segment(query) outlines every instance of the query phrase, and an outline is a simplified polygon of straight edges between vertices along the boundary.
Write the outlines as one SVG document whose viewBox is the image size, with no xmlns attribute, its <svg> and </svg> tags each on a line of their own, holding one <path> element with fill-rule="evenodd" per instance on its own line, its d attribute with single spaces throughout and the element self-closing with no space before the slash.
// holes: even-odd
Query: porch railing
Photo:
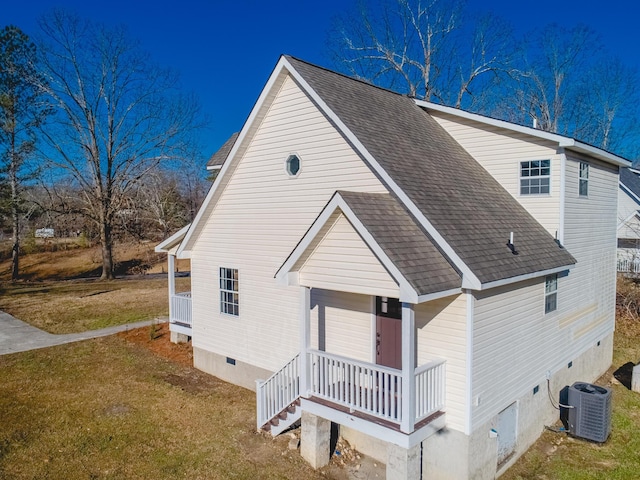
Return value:
<svg viewBox="0 0 640 480">
<path fill-rule="evenodd" d="M 623 273 L 640 273 L 640 258 L 620 258 L 620 256 L 617 260 L 617 271 Z"/>
<path fill-rule="evenodd" d="M 364 413 L 398 423 L 402 422 L 402 371 L 342 357 L 314 350 L 309 352 L 311 371 L 310 394 Z M 445 407 L 445 360 L 436 360 L 416 368 L 414 376 L 416 397 L 416 423 Z"/>
<path fill-rule="evenodd" d="M 421 420 L 444 408 L 445 404 L 445 360 L 434 360 L 418 367 L 415 371 L 416 393 L 416 423 Z"/>
<path fill-rule="evenodd" d="M 308 392 L 300 392 L 300 362 L 299 354 L 265 381 L 257 381 L 257 424 L 258 430 L 293 403 L 303 393 L 346 407 L 353 411 L 357 411 L 398 424 L 402 424 L 402 371 L 315 350 L 308 350 L 309 388 Z M 443 409 L 445 405 L 445 360 L 435 360 L 415 368 L 414 374 L 416 402 L 415 423 Z"/>
<path fill-rule="evenodd" d="M 398 424 L 402 417 L 401 401 L 402 383 L 402 371 L 382 366 L 359 361 L 315 350 L 308 352 L 311 372 L 310 385 L 310 394 L 370 415 L 386 419 Z"/>
<path fill-rule="evenodd" d="M 192 324 L 192 307 L 191 292 L 183 292 L 181 293 L 177 293 L 171 296 L 171 308 L 170 323 L 179 323 L 190 327 Z"/>
<path fill-rule="evenodd" d="M 256 380 L 257 416 L 257 428 L 260 429 L 272 419 L 294 402 L 300 396 L 299 383 L 300 372 L 299 369 L 299 353 L 284 366 L 265 381 Z"/>
</svg>

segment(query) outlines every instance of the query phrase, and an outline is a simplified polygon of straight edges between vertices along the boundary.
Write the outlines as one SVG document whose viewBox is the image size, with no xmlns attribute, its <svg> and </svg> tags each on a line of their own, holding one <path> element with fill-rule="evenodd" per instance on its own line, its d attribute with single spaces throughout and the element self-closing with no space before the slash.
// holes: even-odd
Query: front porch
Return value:
<svg viewBox="0 0 640 480">
<path fill-rule="evenodd" d="M 380 437 L 392 435 L 398 439 L 426 428 L 436 431 L 444 426 L 444 414 L 446 377 L 444 360 L 434 360 L 414 369 L 410 378 L 409 388 L 403 388 L 403 371 L 310 349 L 305 356 L 309 371 L 308 388 L 305 393 L 300 390 L 301 378 L 301 356 L 297 355 L 281 369 L 264 382 L 257 381 L 257 428 L 261 429 L 268 425 L 274 435 L 279 433 L 299 418 L 298 406 L 293 407 L 298 399 L 302 399 L 300 410 L 306 410 L 337 423 L 344 423 L 347 416 L 351 428 Z M 412 395 L 413 401 L 403 401 L 403 395 Z M 405 425 L 413 425 L 411 431 L 402 430 Z M 400 444 L 409 444 L 408 439 L 394 442 Z M 276 425 L 269 423 L 275 418 L 279 419 Z M 402 409 L 409 403 L 410 408 Z"/>
</svg>

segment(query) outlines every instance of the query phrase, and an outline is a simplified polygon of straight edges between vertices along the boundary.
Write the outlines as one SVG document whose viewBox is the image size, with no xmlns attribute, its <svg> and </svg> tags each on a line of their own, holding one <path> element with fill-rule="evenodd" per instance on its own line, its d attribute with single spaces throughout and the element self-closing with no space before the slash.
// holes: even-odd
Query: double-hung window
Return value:
<svg viewBox="0 0 640 480">
<path fill-rule="evenodd" d="M 235 316 L 239 315 L 238 273 L 238 269 L 220 267 L 219 271 L 220 289 L 220 311 L 223 313 Z"/>
<path fill-rule="evenodd" d="M 520 195 L 543 194 L 548 194 L 550 191 L 550 160 L 533 160 L 520 162 Z"/>
<path fill-rule="evenodd" d="M 585 162 L 580 162 L 579 171 L 579 196 L 587 196 L 588 194 L 589 167 L 589 164 Z"/>
<path fill-rule="evenodd" d="M 545 314 L 557 310 L 557 302 L 558 278 L 557 274 L 553 274 L 555 275 L 550 275 L 545 278 Z"/>
</svg>

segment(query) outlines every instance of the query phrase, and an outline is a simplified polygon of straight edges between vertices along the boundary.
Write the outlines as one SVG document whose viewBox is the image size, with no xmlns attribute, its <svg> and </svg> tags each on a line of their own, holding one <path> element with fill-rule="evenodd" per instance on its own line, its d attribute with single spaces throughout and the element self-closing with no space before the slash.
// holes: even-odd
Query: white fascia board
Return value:
<svg viewBox="0 0 640 480">
<path fill-rule="evenodd" d="M 541 277 L 558 273 L 569 270 L 575 266 L 572 264 L 558 267 L 546 270 L 534 272 L 531 273 L 499 280 L 492 282 L 484 283 L 479 290 L 486 290 L 523 281 L 530 279 Z"/>
<path fill-rule="evenodd" d="M 548 140 L 555 143 L 559 143 L 567 138 L 556 134 L 537 129 L 532 128 L 489 117 L 455 108 L 437 104 L 418 99 L 414 99 L 415 103 L 419 106 L 428 110 L 432 110 L 475 121 L 481 123 L 506 129 Z"/>
<path fill-rule="evenodd" d="M 182 242 L 191 224 L 188 224 L 156 246 L 153 250 L 157 253 L 168 253 L 177 245 Z"/>
<path fill-rule="evenodd" d="M 601 149 L 575 140 L 569 137 L 521 125 L 476 114 L 459 109 L 436 104 L 422 100 L 415 99 L 416 104 L 428 110 L 432 110 L 479 122 L 484 124 L 498 127 L 544 139 L 558 144 L 559 147 L 564 147 L 582 153 L 584 153 L 609 163 L 627 167 L 631 165 L 631 162 L 621 157 Z"/>
<path fill-rule="evenodd" d="M 390 188 L 429 234 L 444 253 L 463 274 L 463 287 L 467 288 L 480 289 L 480 281 L 420 210 L 381 166 L 355 135 L 329 107 L 324 101 L 295 69 L 285 57 L 281 61 L 285 63 L 289 72 L 298 83 L 320 108 L 332 121 L 342 133 L 358 151 L 383 182 Z"/>
<path fill-rule="evenodd" d="M 620 181 L 619 182 L 619 186 L 622 190 L 624 192 L 633 199 L 636 203 L 640 205 L 640 197 L 639 197 L 628 188 L 625 184 Z"/>
<path fill-rule="evenodd" d="M 619 230 L 624 227 L 625 227 L 627 223 L 633 219 L 635 217 L 636 217 L 640 219 L 640 215 L 638 211 L 634 211 L 636 212 L 632 212 L 627 218 L 623 220 L 617 228 L 617 230 Z"/>
<path fill-rule="evenodd" d="M 336 196 L 335 194 L 324 208 L 308 230 L 301 239 L 289 256 L 277 271 L 274 277 L 279 284 L 284 285 L 299 285 L 299 281 L 297 277 L 292 275 L 292 268 L 308 248 L 332 215 L 336 207 L 334 203 Z"/>
<path fill-rule="evenodd" d="M 290 276 L 291 270 L 308 248 L 336 210 L 340 210 L 363 240 L 368 247 L 399 286 L 400 290 L 400 301 L 414 304 L 418 303 L 418 294 L 391 261 L 340 195 L 336 192 L 313 224 L 275 275 L 276 280 L 281 284 L 290 284 L 298 279 Z"/>
<path fill-rule="evenodd" d="M 462 288 L 455 288 L 449 290 L 422 295 L 418 296 L 418 303 L 423 303 L 458 294 L 462 292 Z"/>
<path fill-rule="evenodd" d="M 630 167 L 632 163 L 626 159 L 596 147 L 565 137 L 565 141 L 559 144 L 561 146 L 577 152 L 586 154 L 611 164 L 621 167 Z"/>
<path fill-rule="evenodd" d="M 235 156 L 252 126 L 258 114 L 261 110 L 285 65 L 285 58 L 281 57 L 268 80 L 243 127 L 238 136 L 231 150 L 227 156 L 224 163 L 220 168 L 220 172 L 217 176 L 197 214 L 192 224 L 192 227 L 187 233 L 177 254 L 181 258 L 180 256 L 190 241 L 196 226 L 202 221 L 206 221 L 203 217 L 208 207 L 227 172 L 233 162 Z"/>
</svg>

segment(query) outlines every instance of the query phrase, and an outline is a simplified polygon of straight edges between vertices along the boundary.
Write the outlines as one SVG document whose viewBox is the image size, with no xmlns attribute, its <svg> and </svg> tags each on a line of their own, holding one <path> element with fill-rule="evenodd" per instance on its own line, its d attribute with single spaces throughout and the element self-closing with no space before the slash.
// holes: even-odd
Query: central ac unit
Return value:
<svg viewBox="0 0 640 480">
<path fill-rule="evenodd" d="M 582 382 L 576 382 L 568 389 L 568 402 L 569 410 L 568 415 L 569 429 L 569 433 L 574 436 L 601 443 L 606 441 L 610 433 L 611 427 L 611 411 L 612 407 L 611 398 L 611 390 L 604 387 Z"/>
</svg>

